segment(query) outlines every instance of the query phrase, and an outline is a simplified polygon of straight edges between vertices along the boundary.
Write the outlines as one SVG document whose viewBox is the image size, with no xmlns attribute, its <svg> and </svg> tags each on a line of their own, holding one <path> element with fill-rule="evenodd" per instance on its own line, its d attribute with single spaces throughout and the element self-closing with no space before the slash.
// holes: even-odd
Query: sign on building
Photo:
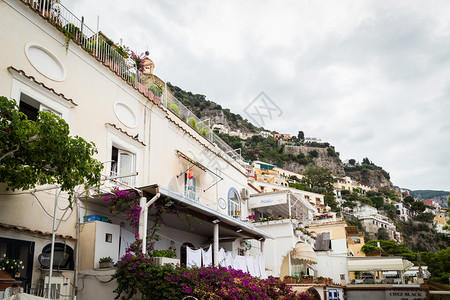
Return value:
<svg viewBox="0 0 450 300">
<path fill-rule="evenodd" d="M 426 299 L 426 292 L 421 290 L 386 290 L 386 300 L 411 300 Z"/>
</svg>

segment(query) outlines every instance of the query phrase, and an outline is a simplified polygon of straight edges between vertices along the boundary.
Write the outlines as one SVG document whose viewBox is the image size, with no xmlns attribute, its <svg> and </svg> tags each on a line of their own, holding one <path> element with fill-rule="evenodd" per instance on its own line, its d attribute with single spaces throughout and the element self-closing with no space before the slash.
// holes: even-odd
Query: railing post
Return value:
<svg viewBox="0 0 450 300">
<path fill-rule="evenodd" d="M 45 18 L 45 12 L 46 2 L 48 1 L 44 0 L 40 2 L 42 4 L 43 3 L 42 7 L 40 7 L 42 10 L 42 14 Z"/>
<path fill-rule="evenodd" d="M 99 14 L 97 17 L 97 28 L 96 43 L 96 56 L 99 57 Z"/>
</svg>

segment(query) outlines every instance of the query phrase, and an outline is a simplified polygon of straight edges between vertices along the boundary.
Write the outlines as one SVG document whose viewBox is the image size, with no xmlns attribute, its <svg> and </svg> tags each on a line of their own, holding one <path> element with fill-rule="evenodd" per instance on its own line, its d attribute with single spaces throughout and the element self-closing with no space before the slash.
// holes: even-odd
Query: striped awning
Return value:
<svg viewBox="0 0 450 300">
<path fill-rule="evenodd" d="M 300 259 L 315 264 L 317 263 L 317 258 L 316 254 L 313 249 L 310 245 L 302 242 L 298 242 L 290 254 L 292 259 Z"/>
</svg>

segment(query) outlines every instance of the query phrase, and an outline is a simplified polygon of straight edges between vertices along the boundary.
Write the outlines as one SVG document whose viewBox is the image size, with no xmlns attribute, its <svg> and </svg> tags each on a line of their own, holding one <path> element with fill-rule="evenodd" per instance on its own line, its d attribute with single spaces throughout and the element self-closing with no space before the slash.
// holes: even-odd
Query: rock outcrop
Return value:
<svg viewBox="0 0 450 300">
<path fill-rule="evenodd" d="M 346 175 L 350 177 L 355 180 L 360 182 L 371 187 L 374 187 L 378 189 L 392 190 L 394 187 L 392 183 L 389 179 L 385 177 L 382 170 L 360 170 L 362 171 L 346 172 Z"/>
<path fill-rule="evenodd" d="M 341 161 L 338 156 L 329 152 L 328 148 L 324 148 L 301 146 L 292 146 L 286 145 L 283 152 L 292 154 L 296 156 L 302 153 L 305 157 L 311 154 L 309 153 L 316 150 L 317 156 L 312 158 L 312 162 L 306 165 L 301 165 L 300 163 L 293 161 L 287 162 L 283 164 L 283 168 L 294 172 L 301 173 L 307 169 L 311 167 L 323 167 L 329 169 L 333 175 L 338 176 L 343 176 L 345 173 L 343 165 Z"/>
</svg>

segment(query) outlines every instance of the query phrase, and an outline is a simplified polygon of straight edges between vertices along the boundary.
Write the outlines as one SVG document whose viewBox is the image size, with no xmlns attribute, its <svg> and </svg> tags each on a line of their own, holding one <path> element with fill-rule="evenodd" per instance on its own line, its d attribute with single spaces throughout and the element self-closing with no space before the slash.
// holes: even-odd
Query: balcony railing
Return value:
<svg viewBox="0 0 450 300">
<path fill-rule="evenodd" d="M 152 76 L 148 76 L 144 74 L 136 67 L 136 63 L 122 50 L 121 46 L 116 45 L 104 35 L 93 30 L 85 24 L 84 18 L 79 19 L 62 4 L 54 0 L 20 0 L 29 6 L 34 10 L 48 20 L 66 36 L 66 46 L 67 50 L 71 40 L 93 55 L 98 60 L 124 80 L 148 97 L 153 99 L 152 95 L 161 97 L 161 104 L 176 114 L 182 120 L 196 130 L 201 135 L 217 146 L 222 155 L 230 156 L 233 160 L 228 161 L 240 169 L 240 165 L 235 160 L 242 160 L 241 155 L 234 150 L 214 133 L 211 129 L 211 125 L 201 120 L 170 93 L 166 87 L 158 85 Z"/>
</svg>

